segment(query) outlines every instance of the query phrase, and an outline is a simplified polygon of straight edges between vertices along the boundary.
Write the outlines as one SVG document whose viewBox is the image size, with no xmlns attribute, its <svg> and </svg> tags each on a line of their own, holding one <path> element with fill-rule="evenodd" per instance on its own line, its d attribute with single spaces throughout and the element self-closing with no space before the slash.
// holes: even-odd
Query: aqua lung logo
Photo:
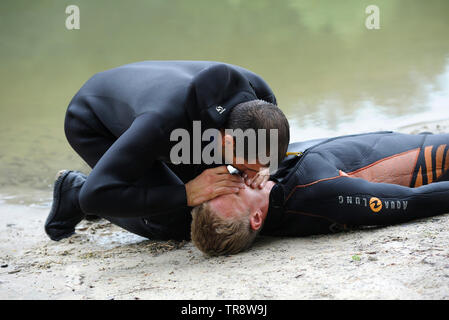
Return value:
<svg viewBox="0 0 449 320">
<path fill-rule="evenodd" d="M 379 213 L 382 209 L 387 210 L 406 210 L 408 205 L 408 201 L 390 200 L 382 200 L 376 197 L 370 197 L 348 196 L 342 196 L 341 194 L 338 198 L 338 203 L 340 204 L 360 206 L 370 208 L 371 211 L 375 213 Z"/>
<path fill-rule="evenodd" d="M 382 203 L 379 198 L 373 197 L 371 199 L 370 197 L 369 204 L 370 208 L 372 211 L 377 213 L 378 212 L 382 209 Z"/>
</svg>

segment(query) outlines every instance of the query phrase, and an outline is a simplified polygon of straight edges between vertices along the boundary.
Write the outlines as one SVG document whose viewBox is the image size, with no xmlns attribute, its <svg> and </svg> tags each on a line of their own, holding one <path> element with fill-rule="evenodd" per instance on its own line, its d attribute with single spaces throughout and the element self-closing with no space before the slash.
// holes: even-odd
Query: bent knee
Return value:
<svg viewBox="0 0 449 320">
<path fill-rule="evenodd" d="M 86 130 L 90 129 L 86 124 L 83 118 L 83 111 L 80 109 L 84 108 L 72 103 L 68 108 L 65 116 L 64 125 L 64 131 L 67 139 L 71 145 L 76 144 L 80 137 L 82 137 L 86 132 Z"/>
</svg>

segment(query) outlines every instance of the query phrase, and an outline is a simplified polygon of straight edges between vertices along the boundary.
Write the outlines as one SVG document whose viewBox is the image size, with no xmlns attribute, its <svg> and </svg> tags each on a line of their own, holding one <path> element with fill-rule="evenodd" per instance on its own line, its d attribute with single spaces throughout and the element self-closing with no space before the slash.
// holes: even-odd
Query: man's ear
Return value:
<svg viewBox="0 0 449 320">
<path fill-rule="evenodd" d="M 227 163 L 233 163 L 234 157 L 234 140 L 232 135 L 222 133 L 222 140 L 223 152 L 225 159 Z"/>
<path fill-rule="evenodd" d="M 263 221 L 263 217 L 262 213 L 258 208 L 257 210 L 251 213 L 250 216 L 250 225 L 252 229 L 256 231 L 260 229 L 262 227 Z"/>
<path fill-rule="evenodd" d="M 230 148 L 232 149 L 234 144 L 234 140 L 232 135 L 222 133 L 222 138 L 223 146 L 227 147 L 225 148 Z"/>
</svg>

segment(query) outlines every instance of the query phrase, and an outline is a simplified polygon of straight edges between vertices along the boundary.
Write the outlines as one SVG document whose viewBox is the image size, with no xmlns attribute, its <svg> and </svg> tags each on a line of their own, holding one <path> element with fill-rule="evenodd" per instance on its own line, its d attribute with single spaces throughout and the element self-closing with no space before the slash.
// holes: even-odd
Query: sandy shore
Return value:
<svg viewBox="0 0 449 320">
<path fill-rule="evenodd" d="M 43 230 L 43 224 L 48 213 L 50 193 L 29 191 L 30 197 L 43 199 L 39 205 L 22 204 L 22 197 L 9 193 L 0 195 L 0 299 L 449 299 L 449 214 L 390 227 L 303 238 L 279 238 L 261 237 L 249 251 L 232 256 L 210 258 L 203 255 L 189 242 L 170 242 L 151 241 L 129 233 L 103 220 L 96 222 L 82 222 L 77 228 L 77 234 L 60 242 L 54 242 L 48 239 Z M 424 131 L 449 132 L 449 120 L 400 128 L 399 131 L 413 133 Z"/>
</svg>

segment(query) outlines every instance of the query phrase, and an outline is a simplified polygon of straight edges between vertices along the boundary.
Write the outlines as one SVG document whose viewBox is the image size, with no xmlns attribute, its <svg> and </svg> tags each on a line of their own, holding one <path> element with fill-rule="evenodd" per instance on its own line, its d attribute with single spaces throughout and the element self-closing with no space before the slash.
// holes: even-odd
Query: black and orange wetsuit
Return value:
<svg viewBox="0 0 449 320">
<path fill-rule="evenodd" d="M 271 190 L 269 212 L 261 234 L 287 236 L 300 236 L 326 233 L 351 227 L 388 225 L 449 212 L 449 183 L 448 179 L 449 159 L 449 134 L 436 134 L 426 133 L 415 135 L 392 132 L 371 133 L 345 136 L 291 144 L 288 151 L 301 153 L 287 157 L 272 179 L 279 182 Z"/>
</svg>

